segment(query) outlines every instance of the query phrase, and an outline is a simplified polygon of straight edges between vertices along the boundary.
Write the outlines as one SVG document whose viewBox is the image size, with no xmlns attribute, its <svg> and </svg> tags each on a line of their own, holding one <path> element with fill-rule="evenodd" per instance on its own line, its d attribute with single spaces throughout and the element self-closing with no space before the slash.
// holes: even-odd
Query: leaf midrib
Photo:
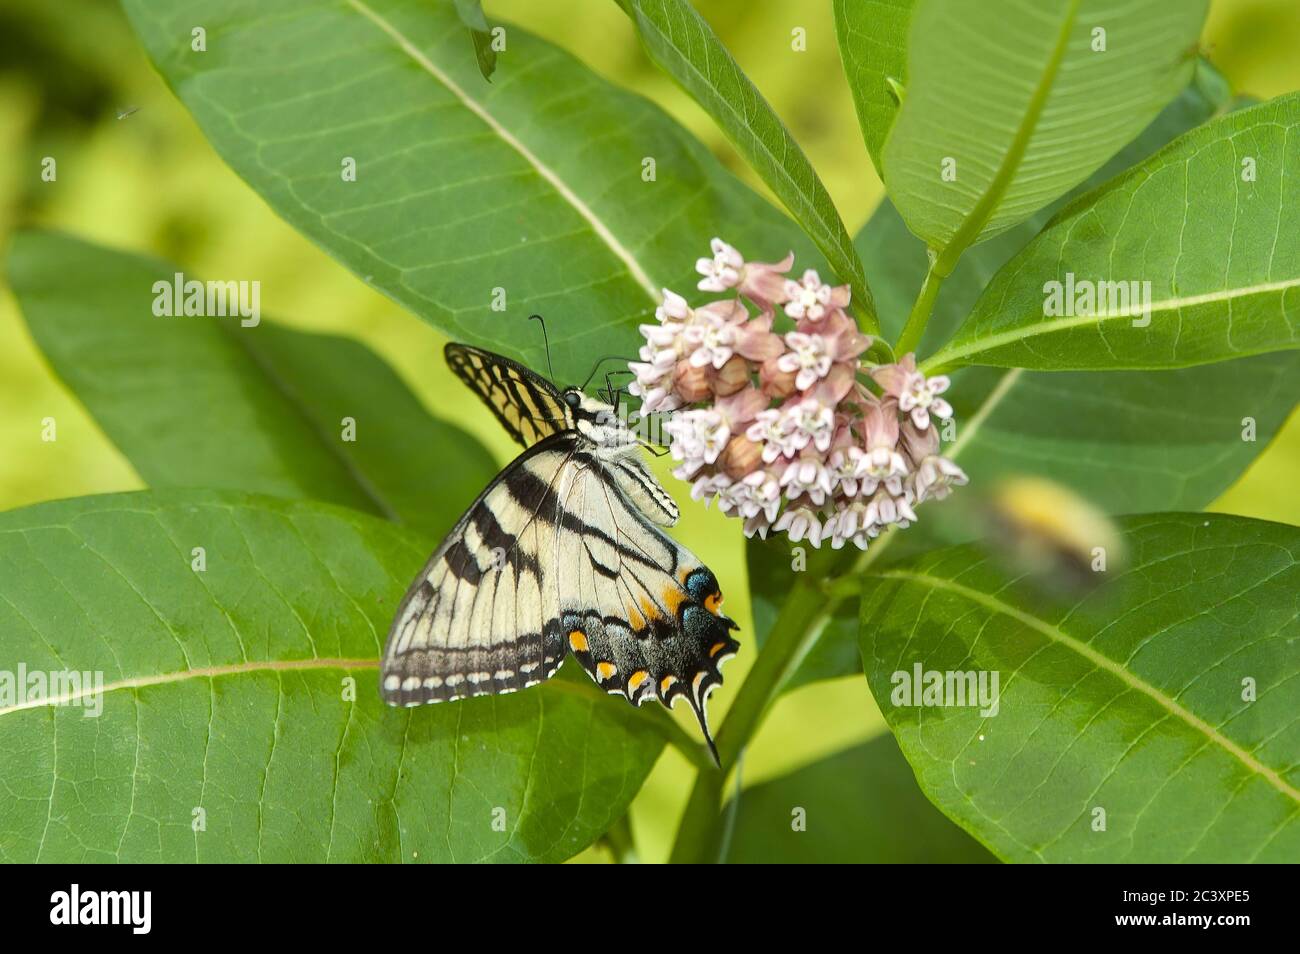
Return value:
<svg viewBox="0 0 1300 954">
<path fill-rule="evenodd" d="M 504 143 L 516 152 L 590 225 L 597 236 L 627 268 L 631 276 L 656 305 L 660 299 L 658 288 L 631 252 L 617 238 L 610 229 L 555 171 L 548 166 L 520 140 L 512 134 L 480 103 L 474 99 L 426 56 L 400 30 L 361 0 L 346 0 L 347 4 L 371 22 L 397 44 L 398 48 L 478 117 Z"/>
<path fill-rule="evenodd" d="M 1095 666 L 1119 679 L 1131 688 L 1148 696 L 1189 727 L 1203 735 L 1291 800 L 1300 803 L 1300 792 L 1283 780 L 1277 771 L 1268 767 L 1205 721 L 1180 705 L 1173 699 L 1116 662 L 1058 627 L 983 592 L 946 579 L 915 571 L 901 570 L 883 570 L 871 574 L 878 577 L 914 581 L 926 586 L 955 593 L 1002 615 L 1008 616 L 1082 657 Z"/>
<path fill-rule="evenodd" d="M 331 670 L 378 670 L 380 662 L 376 657 L 364 658 L 315 658 L 284 660 L 262 660 L 203 667 L 125 678 L 106 683 L 100 688 L 85 688 L 76 692 L 16 704 L 0 708 L 0 716 L 33 709 L 71 705 L 91 697 L 119 691 L 141 689 L 198 679 L 210 679 L 264 672 Z M 546 682 L 546 688 L 559 690 L 590 698 L 601 698 L 605 695 L 595 687 L 562 679 L 554 679 Z"/>
<path fill-rule="evenodd" d="M 1072 0 L 1057 37 L 1057 42 L 1029 101 L 1019 126 L 988 188 L 937 256 L 934 267 L 937 274 L 944 277 L 951 273 L 961 255 L 978 237 L 1009 188 L 1019 168 L 1052 89 L 1068 48 L 1081 0 Z"/>
<path fill-rule="evenodd" d="M 1105 315 L 1078 315 L 1056 318 L 981 338 L 962 347 L 946 348 L 922 362 L 923 368 L 930 369 L 944 367 L 962 359 L 1044 334 L 1092 325 L 1101 328 L 1102 322 L 1147 315 L 1148 309 L 1120 308 Z M 1300 287 L 1300 278 L 1292 278 L 1277 282 L 1261 282 L 1256 285 L 1247 285 L 1178 298 L 1168 298 L 1151 304 L 1151 313 L 1180 311 L 1197 305 L 1218 302 L 1230 302 L 1259 295 L 1267 295 Z"/>
<path fill-rule="evenodd" d="M 1147 308 L 1139 310 L 1128 308 L 1100 314 L 1067 316 L 980 338 L 966 346 L 943 349 L 922 363 L 923 368 L 929 370 L 950 365 L 974 354 L 978 354 L 1041 335 L 1083 326 L 1096 325 L 1099 329 L 1105 321 L 1131 319 L 1139 315 L 1146 316 Z M 1149 309 L 1151 313 L 1177 311 L 1199 305 L 1225 301 L 1230 302 L 1300 287 L 1300 278 L 1268 282 L 1152 302 Z"/>
</svg>

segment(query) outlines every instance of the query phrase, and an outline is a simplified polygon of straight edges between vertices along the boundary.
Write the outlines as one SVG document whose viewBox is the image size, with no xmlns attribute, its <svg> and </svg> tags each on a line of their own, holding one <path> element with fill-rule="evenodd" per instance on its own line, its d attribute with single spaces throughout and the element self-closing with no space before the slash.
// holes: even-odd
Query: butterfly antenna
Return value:
<svg viewBox="0 0 1300 954">
<path fill-rule="evenodd" d="M 591 371 L 581 387 L 585 391 L 587 386 L 595 376 L 601 364 L 610 360 L 617 360 L 629 363 L 636 359 L 627 358 L 619 355 L 606 355 L 596 359 Z"/>
<path fill-rule="evenodd" d="M 529 320 L 537 319 L 541 325 L 546 354 L 549 378 L 553 386 L 555 386 L 555 381 L 551 359 L 548 335 L 543 316 L 539 314 L 533 314 L 529 316 Z"/>
</svg>

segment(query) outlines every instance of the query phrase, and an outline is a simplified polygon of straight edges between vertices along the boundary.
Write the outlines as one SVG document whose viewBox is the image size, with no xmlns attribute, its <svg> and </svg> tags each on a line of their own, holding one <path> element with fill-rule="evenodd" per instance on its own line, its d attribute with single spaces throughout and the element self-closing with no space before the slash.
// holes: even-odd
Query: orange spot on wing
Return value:
<svg viewBox="0 0 1300 954">
<path fill-rule="evenodd" d="M 638 670 L 629 677 L 627 684 L 630 691 L 636 691 L 645 681 L 650 676 L 646 670 Z"/>
<path fill-rule="evenodd" d="M 713 645 L 709 651 L 710 658 L 716 657 L 719 653 L 727 647 L 727 643 L 724 640 L 723 642 L 719 642 Z"/>
<path fill-rule="evenodd" d="M 704 604 L 706 609 L 711 613 L 716 615 L 723 600 L 722 595 L 720 591 L 716 591 L 707 597 Z"/>
<path fill-rule="evenodd" d="M 599 662 L 596 667 L 596 672 L 599 679 L 604 681 L 612 677 L 616 672 L 616 668 L 612 663 L 606 662 Z"/>
<path fill-rule="evenodd" d="M 676 618 L 683 603 L 687 596 L 685 591 L 675 586 L 672 586 L 665 590 L 663 596 L 663 603 L 672 617 Z"/>
<path fill-rule="evenodd" d="M 579 630 L 574 630 L 569 635 L 569 642 L 571 647 L 574 652 L 585 652 L 589 650 L 588 642 L 584 633 Z"/>
<path fill-rule="evenodd" d="M 674 683 L 677 681 L 677 677 L 671 674 L 666 676 L 661 680 L 660 689 L 661 694 L 666 694 Z"/>
</svg>

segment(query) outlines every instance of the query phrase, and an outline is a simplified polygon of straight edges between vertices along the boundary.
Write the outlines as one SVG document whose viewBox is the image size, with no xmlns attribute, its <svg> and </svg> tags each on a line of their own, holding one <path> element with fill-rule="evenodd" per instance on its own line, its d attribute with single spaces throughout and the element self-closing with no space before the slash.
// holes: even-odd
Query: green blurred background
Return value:
<svg viewBox="0 0 1300 954">
<path fill-rule="evenodd" d="M 470 407 L 442 362 L 440 335 L 369 288 L 274 216 L 256 194 L 224 166 L 145 59 L 116 4 L 103 0 L 0 0 L 0 245 L 6 253 L 13 228 L 33 224 L 57 227 L 114 247 L 151 252 L 177 261 L 194 275 L 261 279 L 263 313 L 286 324 L 360 337 L 389 361 L 435 414 L 450 417 L 479 436 L 504 464 L 513 448 L 486 411 Z M 778 0 L 700 0 L 696 4 L 803 145 L 854 234 L 867 219 L 883 193 L 861 140 L 835 46 L 830 0 L 795 4 Z M 139 489 L 142 481 L 53 375 L 32 342 L 6 284 L 0 288 L 0 510 L 61 497 Z M 570 50 L 605 77 L 655 100 L 709 145 L 730 168 L 761 190 L 704 114 L 649 64 L 614 0 L 487 0 L 488 19 L 518 24 Z M 745 783 L 773 777 L 881 733 L 884 724 L 861 677 L 816 685 L 789 694 L 776 706 L 745 761 Z M 1300 88 L 1300 3 L 1295 0 L 1214 0 L 1203 47 L 1238 91 L 1265 98 Z M 1213 509 L 1300 524 L 1300 497 L 1293 482 L 1300 471 L 1300 416 L 1294 415 L 1280 437 Z M 750 631 L 741 534 L 737 525 L 695 505 L 685 508 L 679 536 L 718 572 L 744 635 Z M 693 775 L 684 759 L 668 751 L 633 807 L 633 822 L 643 859 L 663 860 Z M 713 721 L 716 726 L 753 656 L 752 638 L 728 669 L 728 686 L 713 696 Z M 792 53 L 789 32 L 797 26 L 807 30 L 808 52 Z M 56 183 L 40 180 L 41 159 L 49 155 L 59 162 Z M 48 416 L 58 421 L 58 441 L 41 442 L 41 421 Z M 775 256 L 782 249 L 753 249 L 755 257 Z M 582 858 L 602 860 L 599 847 Z"/>
</svg>

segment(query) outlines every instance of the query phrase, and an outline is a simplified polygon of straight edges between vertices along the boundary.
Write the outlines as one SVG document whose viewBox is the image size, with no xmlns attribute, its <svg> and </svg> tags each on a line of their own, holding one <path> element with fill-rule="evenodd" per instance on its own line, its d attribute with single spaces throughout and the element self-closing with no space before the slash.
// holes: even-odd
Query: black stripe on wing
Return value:
<svg viewBox="0 0 1300 954">
<path fill-rule="evenodd" d="M 482 399 L 513 439 L 524 447 L 528 447 L 553 434 L 573 427 L 572 417 L 560 394 L 551 383 L 516 361 L 494 353 L 459 343 L 448 343 L 444 350 L 446 361 L 455 374 Z"/>
<path fill-rule="evenodd" d="M 477 498 L 428 561 L 403 598 L 389 632 L 380 673 L 381 696 L 391 705 L 410 706 L 513 691 L 544 681 L 557 671 L 567 648 L 557 620 L 544 621 L 540 605 L 535 619 L 512 618 L 511 632 L 470 633 L 470 645 L 448 645 L 448 632 L 431 631 L 427 639 L 409 646 L 403 638 L 410 626 L 417 633 L 424 618 L 436 623 L 442 599 L 451 598 L 449 612 L 454 612 L 463 587 L 472 587 L 472 598 L 462 617 L 471 620 L 486 587 L 494 599 L 508 599 L 509 589 L 497 589 L 497 580 L 485 581 L 495 563 L 510 570 L 509 588 L 516 588 L 527 577 L 539 592 L 557 582 L 545 579 L 538 553 L 519 541 L 536 522 L 553 528 L 557 503 L 552 485 L 564 471 L 580 438 L 575 432 L 561 432 L 528 449 L 505 468 Z M 492 504 L 509 494 L 512 522 L 504 523 Z M 538 477 L 533 467 L 553 475 L 549 482 Z M 488 605 L 488 620 L 495 619 L 495 605 Z"/>
</svg>

